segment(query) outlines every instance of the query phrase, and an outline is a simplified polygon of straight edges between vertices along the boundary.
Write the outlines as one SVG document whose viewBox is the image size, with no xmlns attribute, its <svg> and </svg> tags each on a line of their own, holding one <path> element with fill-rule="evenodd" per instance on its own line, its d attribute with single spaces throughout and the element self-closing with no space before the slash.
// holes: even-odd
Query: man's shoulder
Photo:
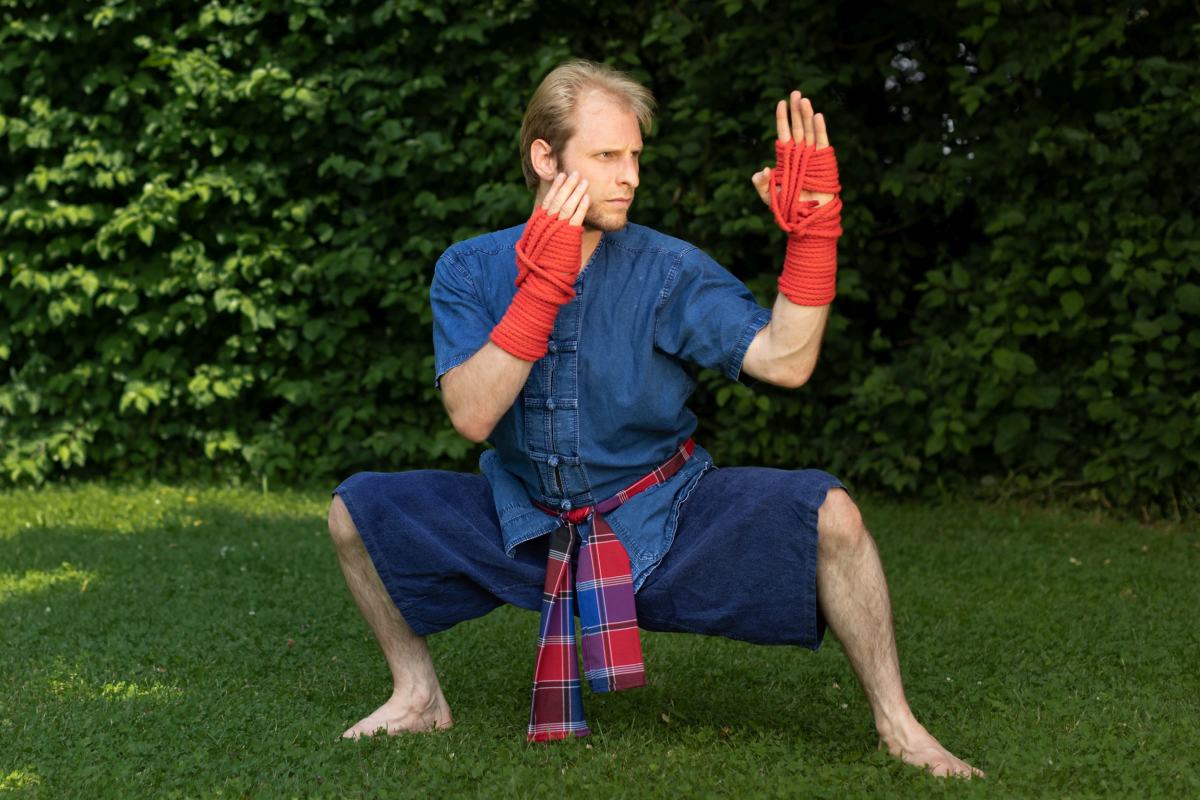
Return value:
<svg viewBox="0 0 1200 800">
<path fill-rule="evenodd" d="M 443 258 L 451 258 L 461 262 L 474 261 L 512 252 L 523 231 L 524 223 L 512 227 L 480 234 L 451 244 L 443 253 Z"/>
</svg>

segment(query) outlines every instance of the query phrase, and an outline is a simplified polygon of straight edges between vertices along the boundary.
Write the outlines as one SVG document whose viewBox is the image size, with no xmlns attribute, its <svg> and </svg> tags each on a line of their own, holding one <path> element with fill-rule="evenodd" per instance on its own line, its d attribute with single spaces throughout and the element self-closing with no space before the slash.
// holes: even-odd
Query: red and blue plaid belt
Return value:
<svg viewBox="0 0 1200 800">
<path fill-rule="evenodd" d="M 574 600 L 578 597 L 585 676 L 593 692 L 618 691 L 646 684 L 628 553 L 602 516 L 649 487 L 665 482 L 681 468 L 694 452 L 694 441 L 689 438 L 665 463 L 614 496 L 599 503 L 563 513 L 535 501 L 539 508 L 558 517 L 563 524 L 551 534 L 541 615 L 530 719 L 527 734 L 527 741 L 546 741 L 591 734 L 583 714 L 574 626 Z M 578 524 L 593 520 L 592 532 L 581 546 Z M 578 550 L 578 580 L 572 581 L 572 562 Z"/>
</svg>

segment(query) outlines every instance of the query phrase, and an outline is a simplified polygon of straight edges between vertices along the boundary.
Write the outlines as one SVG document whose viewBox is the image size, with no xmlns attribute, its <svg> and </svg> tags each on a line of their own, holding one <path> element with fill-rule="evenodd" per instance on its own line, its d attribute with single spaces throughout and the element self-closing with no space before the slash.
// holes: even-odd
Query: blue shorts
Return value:
<svg viewBox="0 0 1200 800">
<path fill-rule="evenodd" d="M 647 630 L 715 635 L 762 644 L 793 644 L 818 649 L 826 627 L 816 597 L 817 512 L 830 488 L 845 488 L 834 476 L 819 470 L 786 470 L 758 467 L 728 467 L 708 469 L 680 508 L 678 528 L 669 550 L 635 595 L 639 626 Z M 514 559 L 506 556 L 488 482 L 482 475 L 433 470 L 399 472 L 359 472 L 346 479 L 333 492 L 341 495 L 393 603 L 418 635 L 436 633 L 509 603 L 535 612 L 541 608 L 549 536 L 542 536 L 516 546 Z"/>
</svg>

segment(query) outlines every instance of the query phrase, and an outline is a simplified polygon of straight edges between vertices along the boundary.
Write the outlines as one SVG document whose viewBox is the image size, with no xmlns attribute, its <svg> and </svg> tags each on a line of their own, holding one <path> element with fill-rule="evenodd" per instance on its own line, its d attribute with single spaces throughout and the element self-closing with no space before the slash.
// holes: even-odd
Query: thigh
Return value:
<svg viewBox="0 0 1200 800">
<path fill-rule="evenodd" d="M 515 559 L 506 555 L 489 485 L 482 475 L 436 470 L 417 470 L 404 472 L 359 472 L 344 481 L 332 492 L 342 497 L 377 571 L 395 605 L 416 633 L 426 635 L 447 629 L 456 623 L 484 615 L 505 602 L 536 610 L 540 604 L 545 571 L 547 536 L 518 547 Z"/>
<path fill-rule="evenodd" d="M 715 635 L 764 644 L 793 644 L 818 649 L 826 627 L 816 597 L 817 513 L 830 488 L 845 488 L 837 478 L 821 470 L 786 470 L 756 467 L 728 467 L 709 470 L 682 504 L 675 538 L 666 555 L 637 593 L 638 624 L 646 629 Z"/>
</svg>

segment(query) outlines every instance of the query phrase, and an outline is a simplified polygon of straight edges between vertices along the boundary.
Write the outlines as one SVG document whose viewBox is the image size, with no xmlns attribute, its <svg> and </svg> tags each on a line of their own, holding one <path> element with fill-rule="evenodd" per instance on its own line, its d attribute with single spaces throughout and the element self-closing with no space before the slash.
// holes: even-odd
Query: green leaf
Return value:
<svg viewBox="0 0 1200 800">
<path fill-rule="evenodd" d="M 1077 291 L 1072 290 L 1063 293 L 1060 297 L 1060 304 L 1064 312 L 1068 318 L 1074 318 L 1083 310 L 1085 303 L 1083 296 Z"/>
<path fill-rule="evenodd" d="M 1162 325 L 1156 320 L 1138 320 L 1132 323 L 1133 330 L 1141 337 L 1148 340 L 1157 338 L 1162 332 Z"/>
<path fill-rule="evenodd" d="M 99 288 L 100 282 L 98 278 L 94 273 L 88 272 L 80 277 L 80 285 L 84 292 L 89 297 L 94 297 Z"/>
<path fill-rule="evenodd" d="M 1181 286 L 1176 290 L 1176 297 L 1180 311 L 1187 313 L 1200 316 L 1200 285 L 1192 284 L 1188 283 Z"/>
<path fill-rule="evenodd" d="M 985 233 L 990 236 L 998 233 L 1010 228 L 1014 228 L 1022 226 L 1026 223 L 1026 217 L 1022 210 L 1015 208 L 1009 208 L 1002 211 L 991 219 L 984 228 Z"/>
<path fill-rule="evenodd" d="M 1048 410 L 1054 408 L 1061 395 L 1061 390 L 1054 386 L 1023 386 L 1017 393 L 1014 399 L 1015 406 Z"/>
<path fill-rule="evenodd" d="M 1029 430 L 1031 425 L 1029 417 L 1021 413 L 1013 413 L 1002 417 L 998 422 L 996 435 L 993 441 L 993 445 L 996 453 L 1001 454 L 1011 451 L 1021 440 L 1023 434 Z"/>
<path fill-rule="evenodd" d="M 1004 348 L 998 348 L 992 352 L 993 363 L 1002 372 L 1010 374 L 1032 374 L 1036 372 L 1036 364 L 1032 358 L 1026 354 Z"/>
</svg>

